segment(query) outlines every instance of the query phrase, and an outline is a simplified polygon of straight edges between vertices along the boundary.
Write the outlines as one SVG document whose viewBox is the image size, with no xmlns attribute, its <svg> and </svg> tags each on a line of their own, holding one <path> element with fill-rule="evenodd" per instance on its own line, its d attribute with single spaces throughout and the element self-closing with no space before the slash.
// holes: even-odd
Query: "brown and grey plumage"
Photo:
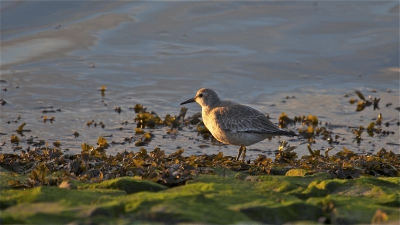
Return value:
<svg viewBox="0 0 400 225">
<path fill-rule="evenodd" d="M 239 160 L 241 153 L 244 161 L 247 146 L 251 145 L 273 136 L 297 136 L 297 134 L 292 131 L 285 131 L 279 128 L 270 121 L 266 116 L 255 109 L 229 101 L 221 101 L 216 92 L 210 89 L 203 88 L 198 90 L 195 97 L 181 103 L 181 105 L 193 102 L 197 102 L 202 108 L 202 116 L 204 124 L 214 137 L 219 141 L 223 143 L 241 146 L 236 159 Z"/>
</svg>

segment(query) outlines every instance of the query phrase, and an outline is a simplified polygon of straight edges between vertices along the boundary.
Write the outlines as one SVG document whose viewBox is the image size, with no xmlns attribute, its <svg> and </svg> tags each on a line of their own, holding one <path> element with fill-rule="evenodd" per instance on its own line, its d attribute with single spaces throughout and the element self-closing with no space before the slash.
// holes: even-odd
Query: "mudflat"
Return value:
<svg viewBox="0 0 400 225">
<path fill-rule="evenodd" d="M 138 151 L 139 147 L 124 141 L 126 138 L 139 139 L 134 130 L 137 124 L 134 119 L 137 115 L 131 108 L 140 103 L 163 119 L 167 114 L 178 115 L 180 110 L 179 103 L 191 96 L 198 88 L 207 87 L 216 90 L 221 97 L 247 105 L 269 114 L 271 121 L 278 124 L 282 111 L 290 117 L 314 115 L 318 117 L 321 127 L 325 127 L 333 137 L 338 136 L 338 143 L 333 144 L 317 136 L 312 148 L 323 149 L 334 147 L 333 152 L 348 148 L 358 153 L 375 153 L 383 148 L 398 152 L 399 66 L 399 19 L 397 2 L 237 2 L 228 3 L 208 2 L 123 2 L 117 3 L 65 2 L 59 3 L 28 2 L 16 3 L 9 2 L 2 4 L 1 53 L 1 98 L 5 104 L 1 106 L 1 153 L 10 153 L 60 141 L 62 150 L 69 154 L 80 153 L 82 143 L 95 145 L 99 135 L 116 144 L 107 149 L 108 154 L 115 154 L 124 150 Z M 170 153 L 184 147 L 186 155 L 196 155 L 222 152 L 226 155 L 234 155 L 237 150 L 235 146 L 219 145 L 196 135 L 196 126 L 184 126 L 174 135 L 167 135 L 165 125 L 148 130 L 155 136 L 145 148 L 152 149 L 158 146 Z M 261 142 L 250 147 L 247 154 L 252 160 L 260 154 L 273 155 L 282 139 Z M 382 124 L 376 127 L 381 132 L 370 135 L 364 132 L 359 143 L 355 133 L 362 125 L 365 129 L 381 115 Z M 379 110 L 371 106 L 356 112 L 358 102 L 364 102 L 354 91 L 359 90 L 369 102 L 379 98 Z M 299 156 L 307 153 L 308 138 L 286 140 L 292 145 L 296 145 Z M 200 106 L 189 106 L 188 117 L 200 111 Z M 307 129 L 307 124 L 288 125 L 291 130 Z M 26 122 L 24 136 L 17 134 L 16 129 Z M 18 145 L 9 141 L 13 134 L 20 138 Z M 91 120 L 106 126 L 87 126 Z M 101 88 L 104 84 L 106 89 L 102 96 Z"/>
</svg>

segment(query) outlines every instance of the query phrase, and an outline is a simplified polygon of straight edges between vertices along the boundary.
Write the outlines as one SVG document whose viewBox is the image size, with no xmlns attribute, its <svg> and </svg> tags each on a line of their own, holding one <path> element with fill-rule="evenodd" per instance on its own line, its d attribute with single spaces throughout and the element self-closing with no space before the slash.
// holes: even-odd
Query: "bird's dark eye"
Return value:
<svg viewBox="0 0 400 225">
<path fill-rule="evenodd" d="M 203 94 L 202 94 L 197 95 L 201 98 L 202 96 L 203 98 Z"/>
</svg>

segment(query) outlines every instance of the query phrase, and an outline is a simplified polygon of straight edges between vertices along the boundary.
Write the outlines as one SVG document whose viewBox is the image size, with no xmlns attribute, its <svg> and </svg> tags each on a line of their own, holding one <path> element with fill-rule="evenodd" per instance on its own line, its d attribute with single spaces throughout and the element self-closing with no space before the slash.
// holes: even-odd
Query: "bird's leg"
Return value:
<svg viewBox="0 0 400 225">
<path fill-rule="evenodd" d="M 244 163 L 245 159 L 246 151 L 247 150 L 245 146 L 241 146 L 242 150 L 243 150 L 242 153 L 242 160 Z"/>
<path fill-rule="evenodd" d="M 244 146 L 240 146 L 237 157 L 236 158 L 237 162 L 242 154 L 242 161 L 244 161 L 246 152 L 246 147 Z"/>
<path fill-rule="evenodd" d="M 236 161 L 238 161 L 243 150 L 242 147 L 244 146 L 240 146 L 239 151 L 238 149 L 238 154 L 236 158 Z"/>
</svg>

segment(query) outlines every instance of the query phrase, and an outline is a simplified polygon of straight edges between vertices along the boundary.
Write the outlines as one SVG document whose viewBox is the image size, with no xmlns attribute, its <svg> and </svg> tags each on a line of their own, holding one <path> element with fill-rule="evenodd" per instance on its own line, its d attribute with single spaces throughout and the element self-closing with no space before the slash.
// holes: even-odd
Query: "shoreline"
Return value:
<svg viewBox="0 0 400 225">
<path fill-rule="evenodd" d="M 50 15 L 49 21 L 30 21 L 30 25 L 40 33 L 18 36 L 2 43 L 1 88 L 1 97 L 7 104 L 1 106 L 1 130 L 0 140 L 2 153 L 13 152 L 15 148 L 10 142 L 10 137 L 22 123 L 26 123 L 32 137 L 52 143 L 58 141 L 65 143 L 64 150 L 77 153 L 82 143 L 94 144 L 99 136 L 110 136 L 109 141 L 123 142 L 124 138 L 135 137 L 134 130 L 137 124 L 133 120 L 136 114 L 128 108 L 140 103 L 163 118 L 168 114 L 178 116 L 180 108 L 179 103 L 192 96 L 197 89 L 203 87 L 214 89 L 224 98 L 253 107 L 271 116 L 272 122 L 277 123 L 282 111 L 290 116 L 315 115 L 324 123 L 334 124 L 330 132 L 347 138 L 344 145 L 357 152 L 375 152 L 388 143 L 398 143 L 398 115 L 399 75 L 398 54 L 394 49 L 398 49 L 398 16 L 394 12 L 397 4 L 389 2 L 377 4 L 368 3 L 368 7 L 362 7 L 357 3 L 324 2 L 315 4 L 307 3 L 261 3 L 243 4 L 235 1 L 224 7 L 220 3 L 200 2 L 180 4 L 156 3 L 93 5 L 93 9 L 84 13 L 78 2 L 67 6 L 77 11 L 71 14 L 60 9 L 60 16 Z M 173 152 L 178 147 L 183 147 L 192 154 L 222 151 L 225 156 L 237 151 L 235 146 L 215 146 L 197 137 L 192 128 L 184 128 L 176 139 L 164 137 L 166 127 L 153 131 L 157 138 L 146 148 L 153 149 L 158 146 Z M 380 112 L 383 116 L 383 121 L 391 125 L 381 129 L 396 133 L 390 136 L 365 137 L 366 141 L 359 146 L 352 140 L 354 127 L 367 126 L 378 117 Z M 352 98 L 358 101 L 355 90 L 361 91 L 366 97 L 381 98 L 380 110 L 367 109 L 356 114 L 355 107 L 348 102 Z M 273 151 L 278 147 L 277 138 L 254 146 L 253 159 L 260 151 Z M 300 154 L 308 153 L 304 140 L 290 140 L 292 145 L 298 145 Z M 92 120 L 105 123 L 105 129 L 87 127 L 86 123 Z M 134 146 L 122 145 L 114 148 L 110 153 L 115 154 L 126 149 L 137 150 Z M 201 111 L 198 106 L 189 106 L 188 116 Z M 320 139 L 315 146 L 322 149 L 332 147 Z M 22 4 L 11 10 L 21 10 L 39 5 Z M 43 123 L 43 117 L 55 118 L 54 123 Z M 7 20 L 16 23 L 8 25 L 23 30 L 15 20 Z M 99 90 L 106 84 L 106 91 L 103 97 Z M 78 138 L 71 135 L 76 131 L 82 135 Z M 120 114 L 114 111 L 115 107 L 123 109 Z M 31 137 L 21 137 L 23 143 Z M 203 145 L 211 146 L 204 149 L 197 147 Z M 24 144 L 21 149 L 26 149 L 30 145 Z M 289 129 L 300 129 L 300 125 Z M 2 15 L 9 15 L 5 10 Z"/>
</svg>

